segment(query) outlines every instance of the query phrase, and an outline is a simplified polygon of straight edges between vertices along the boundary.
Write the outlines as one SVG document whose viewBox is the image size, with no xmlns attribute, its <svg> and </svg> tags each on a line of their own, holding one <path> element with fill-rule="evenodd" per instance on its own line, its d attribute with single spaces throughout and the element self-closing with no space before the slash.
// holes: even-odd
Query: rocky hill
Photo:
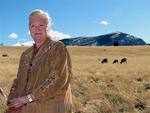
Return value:
<svg viewBox="0 0 150 113">
<path fill-rule="evenodd" d="M 79 37 L 67 39 L 63 39 L 59 41 L 61 41 L 66 45 L 71 45 L 75 46 L 73 45 L 84 46 L 108 46 L 117 45 L 115 46 L 119 45 L 121 46 L 136 45 L 145 45 L 146 43 L 145 41 L 140 38 L 134 36 L 126 33 L 118 32 L 114 32 L 112 33 L 111 33 L 103 35 L 92 37 Z"/>
</svg>

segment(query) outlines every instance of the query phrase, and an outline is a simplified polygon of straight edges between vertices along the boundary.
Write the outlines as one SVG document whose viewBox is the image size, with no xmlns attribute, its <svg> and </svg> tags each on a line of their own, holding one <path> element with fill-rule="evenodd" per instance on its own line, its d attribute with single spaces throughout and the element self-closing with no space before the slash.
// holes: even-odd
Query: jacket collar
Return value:
<svg viewBox="0 0 150 113">
<path fill-rule="evenodd" d="M 35 56 L 38 56 L 48 44 L 49 45 L 52 41 L 49 37 L 47 37 L 39 48 L 37 49 L 35 44 L 33 45 L 33 54 L 35 54 Z M 35 53 L 36 53 L 36 54 Z"/>
</svg>

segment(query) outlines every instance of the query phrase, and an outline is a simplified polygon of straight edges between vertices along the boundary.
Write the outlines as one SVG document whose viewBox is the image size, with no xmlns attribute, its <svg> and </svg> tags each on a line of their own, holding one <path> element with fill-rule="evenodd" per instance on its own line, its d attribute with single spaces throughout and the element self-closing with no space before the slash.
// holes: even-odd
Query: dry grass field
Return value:
<svg viewBox="0 0 150 113">
<path fill-rule="evenodd" d="M 72 81 L 72 88 L 74 104 L 75 113 L 150 113 L 150 46 L 134 46 L 112 47 L 81 47 L 76 46 L 72 47 L 68 47 L 72 58 L 73 70 L 74 75 Z M 21 54 L 26 48 L 24 47 L 0 47 L 0 87 L 2 87 L 7 95 L 8 95 L 13 80 L 16 76 L 19 59 Z M 119 62 L 123 57 L 127 58 L 127 63 L 122 64 L 118 63 L 112 64 L 113 60 L 117 59 Z M 0 113 L 2 113 L 6 106 L 2 102 L 1 98 L 0 109 Z M 104 58 L 108 58 L 108 63 L 100 63 Z M 1 56 L 5 54 L 9 55 L 3 58 L 3 56 Z"/>
</svg>

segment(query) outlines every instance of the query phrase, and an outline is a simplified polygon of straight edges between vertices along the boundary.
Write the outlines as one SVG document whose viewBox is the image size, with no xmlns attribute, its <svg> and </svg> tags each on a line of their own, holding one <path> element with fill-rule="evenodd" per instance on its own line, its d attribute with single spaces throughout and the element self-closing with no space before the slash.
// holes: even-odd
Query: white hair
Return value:
<svg viewBox="0 0 150 113">
<path fill-rule="evenodd" d="M 29 15 L 29 19 L 30 21 L 30 17 L 36 14 L 40 14 L 46 17 L 48 24 L 47 22 L 48 27 L 51 27 L 52 23 L 52 20 L 48 13 L 48 12 L 45 11 L 40 9 L 35 9 L 31 11 Z"/>
</svg>

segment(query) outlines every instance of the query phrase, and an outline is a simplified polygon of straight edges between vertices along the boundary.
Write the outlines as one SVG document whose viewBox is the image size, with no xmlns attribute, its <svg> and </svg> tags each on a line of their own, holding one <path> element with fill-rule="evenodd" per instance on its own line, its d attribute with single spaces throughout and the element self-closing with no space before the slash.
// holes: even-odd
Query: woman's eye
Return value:
<svg viewBox="0 0 150 113">
<path fill-rule="evenodd" d="M 42 24 L 39 26 L 43 27 L 45 25 Z"/>
<path fill-rule="evenodd" d="M 34 28 L 36 26 L 34 25 L 30 25 L 31 28 Z"/>
</svg>

